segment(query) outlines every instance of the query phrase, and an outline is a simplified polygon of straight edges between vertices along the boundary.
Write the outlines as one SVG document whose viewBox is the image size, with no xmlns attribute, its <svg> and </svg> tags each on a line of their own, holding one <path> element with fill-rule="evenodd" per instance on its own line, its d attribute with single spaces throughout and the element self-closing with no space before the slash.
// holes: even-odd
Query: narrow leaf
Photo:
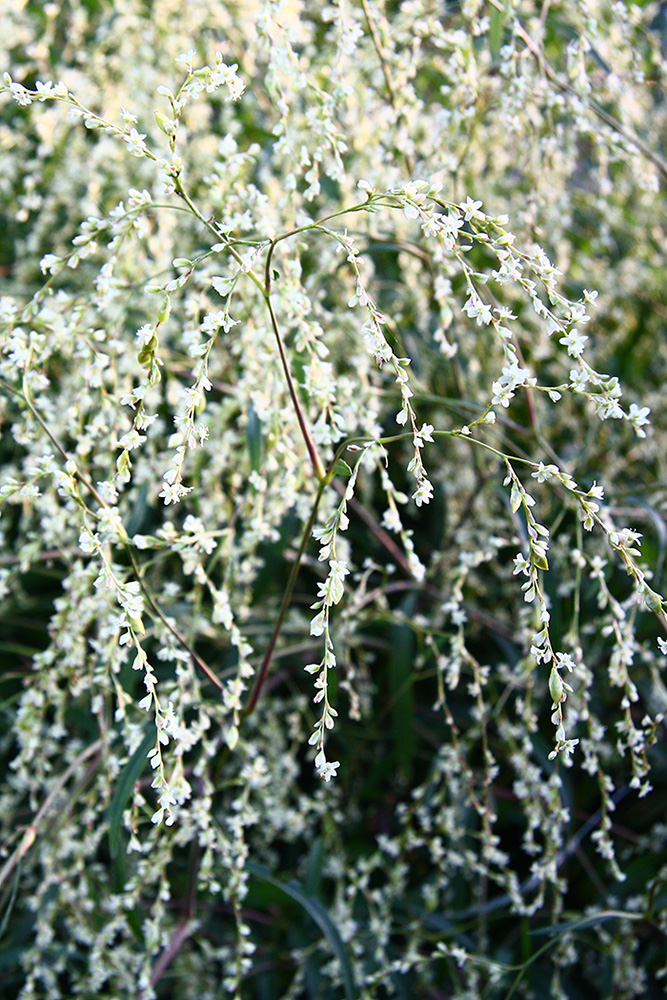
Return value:
<svg viewBox="0 0 667 1000">
<path fill-rule="evenodd" d="M 262 426 L 259 418 L 251 401 L 248 408 L 247 431 L 247 439 L 250 462 L 251 471 L 259 472 L 261 464 L 262 446 Z"/>
<path fill-rule="evenodd" d="M 135 751 L 122 772 L 109 806 L 108 815 L 108 826 L 109 844 L 111 857 L 115 858 L 121 845 L 122 815 L 131 795 L 135 783 L 147 763 L 147 755 L 150 748 L 156 743 L 156 729 L 152 723 L 148 728 L 142 741 Z"/>
<path fill-rule="evenodd" d="M 413 629 L 406 623 L 392 626 L 389 635 L 391 649 L 389 660 L 389 690 L 391 697 L 391 727 L 396 770 L 402 779 L 409 782 L 411 778 L 416 747 L 415 722 L 415 700 L 413 684 L 413 678 L 415 651 L 415 638 Z M 401 603 L 401 610 L 408 619 L 414 613 L 415 597 L 411 595 Z"/>
<path fill-rule="evenodd" d="M 343 476 L 347 478 L 352 475 L 352 470 L 348 463 L 342 459 L 338 459 L 333 468 L 333 474 Z"/>
<path fill-rule="evenodd" d="M 645 914 L 625 911 L 613 910 L 597 912 L 581 919 L 576 919 L 546 928 L 535 930 L 530 932 L 532 936 L 552 936 L 559 935 L 574 930 L 578 930 L 604 922 L 613 919 L 633 920 L 638 921 L 646 919 Z"/>
<path fill-rule="evenodd" d="M 318 926 L 328 941 L 338 961 L 340 968 L 346 1000 L 358 1000 L 358 995 L 355 984 L 353 971 L 346 946 L 337 928 L 322 905 L 315 899 L 305 896 L 296 882 L 292 881 L 285 883 L 271 875 L 267 869 L 252 862 L 248 862 L 245 867 L 251 874 L 269 883 L 282 891 L 300 905 Z"/>
</svg>

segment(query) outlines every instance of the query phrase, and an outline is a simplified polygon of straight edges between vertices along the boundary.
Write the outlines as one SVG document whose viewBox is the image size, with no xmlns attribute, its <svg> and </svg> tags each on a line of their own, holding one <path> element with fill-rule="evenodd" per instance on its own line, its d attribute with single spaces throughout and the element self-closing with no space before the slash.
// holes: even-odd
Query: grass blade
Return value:
<svg viewBox="0 0 667 1000">
<path fill-rule="evenodd" d="M 303 908 L 317 925 L 328 941 L 339 963 L 345 994 L 347 1000 L 358 1000 L 353 971 L 346 946 L 337 928 L 322 905 L 315 898 L 305 896 L 295 881 L 286 883 L 276 878 L 266 869 L 262 866 L 250 862 L 245 866 L 251 874 L 269 883 L 282 891 L 289 896 Z"/>
<path fill-rule="evenodd" d="M 109 806 L 108 815 L 108 830 L 110 853 L 112 858 L 116 858 L 121 844 L 122 815 L 129 799 L 136 781 L 147 763 L 147 755 L 150 748 L 156 743 L 156 729 L 152 723 L 146 731 L 142 741 L 135 751 L 122 772 Z"/>
</svg>

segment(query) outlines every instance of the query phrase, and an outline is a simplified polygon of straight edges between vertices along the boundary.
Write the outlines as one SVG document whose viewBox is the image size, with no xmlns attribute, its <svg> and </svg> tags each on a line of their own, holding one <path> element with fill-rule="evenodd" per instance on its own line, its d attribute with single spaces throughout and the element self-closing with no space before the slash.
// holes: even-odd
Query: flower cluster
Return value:
<svg viewBox="0 0 667 1000">
<path fill-rule="evenodd" d="M 667 929 L 658 889 L 664 879 L 664 784 L 659 765 L 666 718 L 667 618 L 663 594 L 665 447 L 654 427 L 665 426 L 664 266 L 660 252 L 667 170 L 656 140 L 666 129 L 664 37 L 652 6 L 634 3 L 458 4 L 260 0 L 247 4 L 126 0 L 121 4 L 9 4 L 1 16 L 0 191 L 10 223 L 0 231 L 0 412 L 4 427 L 0 484 L 0 596 L 3 626 L 0 885 L 9 900 L 3 979 L 12 1000 L 73 996 L 300 997 L 451 996 L 455 1000 L 529 990 L 521 968 L 553 995 L 658 996 L 667 967 L 656 941 Z M 521 933 L 527 915 L 539 936 Z"/>
</svg>

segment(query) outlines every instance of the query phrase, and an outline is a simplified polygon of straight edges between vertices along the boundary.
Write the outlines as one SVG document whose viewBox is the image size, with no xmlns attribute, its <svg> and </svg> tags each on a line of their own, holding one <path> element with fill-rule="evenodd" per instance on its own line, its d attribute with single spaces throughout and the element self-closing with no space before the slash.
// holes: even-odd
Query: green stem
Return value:
<svg viewBox="0 0 667 1000">
<path fill-rule="evenodd" d="M 271 279 L 270 269 L 272 256 L 275 248 L 278 243 L 293 236 L 312 230 L 315 230 L 323 227 L 325 223 L 344 215 L 354 213 L 368 209 L 369 202 L 367 199 L 365 202 L 346 208 L 337 211 L 329 214 L 316 221 L 297 227 L 274 238 L 271 243 L 267 256 L 265 268 L 265 290 L 270 293 Z"/>
</svg>

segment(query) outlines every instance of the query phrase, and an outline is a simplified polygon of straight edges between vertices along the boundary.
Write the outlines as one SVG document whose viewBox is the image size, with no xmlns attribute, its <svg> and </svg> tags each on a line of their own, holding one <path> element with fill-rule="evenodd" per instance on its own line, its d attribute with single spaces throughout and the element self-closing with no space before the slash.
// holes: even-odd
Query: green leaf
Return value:
<svg viewBox="0 0 667 1000">
<path fill-rule="evenodd" d="M 121 844 L 122 815 L 132 792 L 135 783 L 147 763 L 147 756 L 149 749 L 156 743 L 156 730 L 155 725 L 151 723 L 147 729 L 144 738 L 131 757 L 121 775 L 110 803 L 108 813 L 108 830 L 110 853 L 112 858 L 117 857 Z"/>
<path fill-rule="evenodd" d="M 275 877 L 265 868 L 252 862 L 247 862 L 246 869 L 254 876 L 265 881 L 279 889 L 289 896 L 303 908 L 317 925 L 329 943 L 338 961 L 340 968 L 346 1000 L 358 1000 L 358 995 L 355 984 L 353 971 L 346 946 L 337 928 L 322 905 L 316 900 L 305 895 L 298 884 L 294 881 L 285 883 Z"/>
<path fill-rule="evenodd" d="M 171 309 L 170 296 L 167 292 L 157 312 L 157 318 L 159 323 L 162 324 L 166 322 L 170 314 Z"/>
<path fill-rule="evenodd" d="M 613 910 L 602 911 L 580 919 L 576 919 L 546 928 L 530 931 L 531 936 L 552 936 L 559 935 L 574 930 L 578 930 L 610 920 L 614 919 L 631 920 L 640 921 L 645 919 L 645 914 L 625 911 Z"/>
<path fill-rule="evenodd" d="M 509 5 L 505 2 L 500 10 L 495 4 L 490 4 L 489 15 L 489 24 L 488 39 L 489 47 L 493 62 L 497 62 L 502 44 L 503 35 L 505 24 L 508 18 L 509 10 Z"/>
<path fill-rule="evenodd" d="M 309 897 L 316 896 L 319 892 L 322 876 L 325 855 L 324 848 L 324 843 L 321 837 L 316 837 L 311 844 L 308 854 L 304 876 L 304 888 L 305 892 Z"/>
<path fill-rule="evenodd" d="M 544 555 L 535 553 L 535 551 L 531 549 L 531 560 L 533 565 L 538 569 L 545 571 L 549 571 L 549 566 L 547 558 Z"/>
<path fill-rule="evenodd" d="M 393 749 L 396 771 L 406 782 L 410 782 L 416 748 L 415 721 L 415 700 L 413 682 L 415 651 L 415 635 L 410 625 L 406 622 L 392 626 L 389 635 L 391 649 L 389 659 L 389 690 L 391 697 L 391 720 Z M 415 604 L 414 595 L 411 595 L 401 603 L 400 609 L 408 620 L 414 612 Z"/>
<path fill-rule="evenodd" d="M 334 475 L 338 475 L 343 476 L 347 478 L 352 475 L 352 470 L 350 466 L 342 459 L 338 459 L 334 465 L 332 471 Z"/>
<path fill-rule="evenodd" d="M 260 471 L 262 448 L 262 425 L 251 401 L 248 408 L 247 431 L 247 439 L 251 470 L 256 472 Z"/>
</svg>

